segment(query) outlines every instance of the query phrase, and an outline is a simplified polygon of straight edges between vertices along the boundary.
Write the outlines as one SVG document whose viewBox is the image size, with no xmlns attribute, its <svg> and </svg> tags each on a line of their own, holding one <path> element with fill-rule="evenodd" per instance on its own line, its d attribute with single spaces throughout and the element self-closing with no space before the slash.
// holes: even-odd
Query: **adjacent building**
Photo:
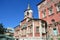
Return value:
<svg viewBox="0 0 60 40">
<path fill-rule="evenodd" d="M 46 34 L 46 30 L 44 29 L 48 26 L 46 26 L 47 24 L 45 23 L 47 22 L 41 19 L 39 19 L 33 18 L 33 14 L 32 16 L 33 11 L 31 9 L 29 4 L 28 3 L 28 7 L 24 12 L 24 18 L 21 22 L 20 25 L 19 25 L 14 28 L 15 32 L 14 33 L 14 37 L 18 40 L 18 39 L 21 40 L 38 40 L 42 39 L 42 33 L 43 35 Z M 45 38 L 47 37 L 45 36 L 44 36 Z M 42 27 L 43 24 L 43 29 Z"/>
<path fill-rule="evenodd" d="M 60 38 L 59 35 L 60 37 L 60 0 L 42 0 L 42 2 L 41 2 L 36 6 L 38 6 L 39 18 L 40 19 L 45 20 L 46 21 L 48 25 L 47 26 L 47 30 L 48 38 L 50 38 L 50 37 L 54 40 L 55 40 L 59 39 L 60 40 L 59 38 Z"/>
<path fill-rule="evenodd" d="M 14 35 L 14 30 L 11 28 L 6 28 L 6 32 L 4 34 L 8 36 L 13 37 Z"/>
</svg>

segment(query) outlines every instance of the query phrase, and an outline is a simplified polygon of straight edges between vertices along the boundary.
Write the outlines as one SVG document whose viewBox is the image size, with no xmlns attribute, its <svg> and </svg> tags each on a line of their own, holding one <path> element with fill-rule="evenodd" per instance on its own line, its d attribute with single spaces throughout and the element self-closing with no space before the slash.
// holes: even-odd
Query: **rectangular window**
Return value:
<svg viewBox="0 0 60 40">
<path fill-rule="evenodd" d="M 57 13 L 58 12 L 60 12 L 60 2 L 56 4 Z"/>
<path fill-rule="evenodd" d="M 39 27 L 36 27 L 36 33 L 39 33 Z"/>
<path fill-rule="evenodd" d="M 31 25 L 29 26 L 28 27 L 28 33 L 32 33 L 32 25 Z"/>
<path fill-rule="evenodd" d="M 41 25 L 42 25 L 42 33 L 46 33 L 45 27 L 45 23 L 43 21 Z"/>
<path fill-rule="evenodd" d="M 46 17 L 46 11 L 43 11 L 42 16 L 43 14 L 43 18 Z"/>
<path fill-rule="evenodd" d="M 32 24 L 30 27 L 30 33 L 32 33 Z"/>
<path fill-rule="evenodd" d="M 45 29 L 45 25 L 43 23 L 42 28 L 42 33 L 46 33 Z"/>
<path fill-rule="evenodd" d="M 49 14 L 50 16 L 53 12 L 52 7 L 50 7 L 49 10 Z"/>
</svg>

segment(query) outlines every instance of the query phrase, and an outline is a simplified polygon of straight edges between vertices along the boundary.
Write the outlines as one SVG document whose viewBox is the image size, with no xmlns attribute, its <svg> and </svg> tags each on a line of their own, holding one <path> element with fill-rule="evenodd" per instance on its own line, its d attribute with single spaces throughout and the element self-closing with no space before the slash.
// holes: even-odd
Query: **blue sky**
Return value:
<svg viewBox="0 0 60 40">
<path fill-rule="evenodd" d="M 10 27 L 14 28 L 15 26 L 19 25 L 20 21 L 24 19 L 24 12 L 27 8 L 28 4 L 29 3 L 32 10 L 33 10 L 33 14 L 34 18 L 38 18 L 38 10 L 36 5 L 40 2 L 42 1 L 40 0 L 0 0 L 0 23 L 4 23 L 3 24 L 5 28 Z"/>
</svg>

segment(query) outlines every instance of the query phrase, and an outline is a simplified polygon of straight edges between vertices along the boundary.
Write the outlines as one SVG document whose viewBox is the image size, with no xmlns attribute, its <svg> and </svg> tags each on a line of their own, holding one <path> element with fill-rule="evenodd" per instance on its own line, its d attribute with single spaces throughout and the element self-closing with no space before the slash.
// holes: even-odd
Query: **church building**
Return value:
<svg viewBox="0 0 60 40">
<path fill-rule="evenodd" d="M 47 25 L 46 21 L 42 20 L 43 19 L 39 19 L 33 18 L 32 12 L 33 14 L 33 10 L 31 10 L 29 3 L 28 6 L 26 10 L 24 12 L 24 18 L 19 25 L 14 28 L 15 32 L 14 33 L 14 37 L 18 40 L 38 40 L 42 39 L 42 36 L 43 34 L 45 39 L 46 37 L 46 30 L 47 26 L 45 25 Z"/>
</svg>

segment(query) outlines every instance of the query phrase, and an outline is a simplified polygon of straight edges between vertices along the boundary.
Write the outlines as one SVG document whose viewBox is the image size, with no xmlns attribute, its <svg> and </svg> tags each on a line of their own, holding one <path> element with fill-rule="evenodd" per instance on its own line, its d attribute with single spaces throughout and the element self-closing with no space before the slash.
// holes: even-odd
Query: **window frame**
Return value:
<svg viewBox="0 0 60 40">
<path fill-rule="evenodd" d="M 60 12 L 60 2 L 56 4 L 55 3 L 57 13 Z M 59 6 L 59 7 L 58 8 L 58 6 Z"/>
<path fill-rule="evenodd" d="M 49 9 L 48 7 L 49 13 L 49 15 L 52 15 L 53 13 L 53 9 L 52 5 Z"/>
<path fill-rule="evenodd" d="M 42 11 L 42 17 L 45 18 L 46 16 L 46 10 Z"/>
</svg>

